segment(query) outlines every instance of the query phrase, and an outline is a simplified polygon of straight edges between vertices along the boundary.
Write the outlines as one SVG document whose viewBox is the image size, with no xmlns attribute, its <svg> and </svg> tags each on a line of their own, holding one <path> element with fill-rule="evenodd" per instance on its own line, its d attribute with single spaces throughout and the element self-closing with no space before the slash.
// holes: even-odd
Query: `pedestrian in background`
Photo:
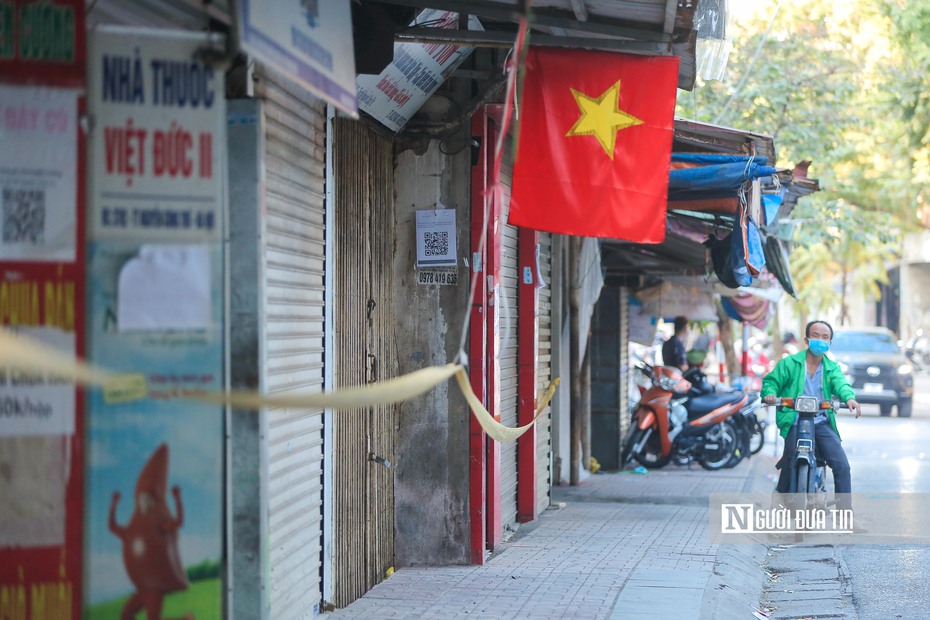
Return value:
<svg viewBox="0 0 930 620">
<path fill-rule="evenodd" d="M 667 366 L 673 366 L 678 368 L 683 371 L 689 367 L 686 357 L 685 341 L 686 341 L 690 330 L 688 318 L 684 316 L 677 316 L 674 320 L 674 334 L 663 344 L 662 348 L 663 364 Z"/>
</svg>

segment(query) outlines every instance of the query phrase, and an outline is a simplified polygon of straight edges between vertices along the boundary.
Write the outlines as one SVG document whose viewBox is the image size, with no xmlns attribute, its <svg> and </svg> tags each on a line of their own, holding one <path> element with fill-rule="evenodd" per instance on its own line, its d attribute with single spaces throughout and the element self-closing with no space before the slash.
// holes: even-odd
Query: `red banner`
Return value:
<svg viewBox="0 0 930 620">
<path fill-rule="evenodd" d="M 4 113 L 0 117 L 0 257 L 0 324 L 61 351 L 65 356 L 84 356 L 85 342 L 84 198 L 85 194 L 84 135 L 80 129 L 86 74 L 84 0 L 17 1 L 0 3 L 0 99 Z M 84 394 L 72 384 L 39 374 L 0 370 L 0 495 L 4 497 L 0 512 L 0 619 L 45 620 L 73 620 L 81 617 L 84 480 Z"/>
<path fill-rule="evenodd" d="M 86 70 L 85 0 L 15 0 L 0 3 L 0 74 L 4 82 L 26 82 L 50 85 L 84 87 Z"/>
<path fill-rule="evenodd" d="M 551 232 L 583 236 L 615 238 L 644 243 L 659 243 L 664 239 L 668 181 L 679 61 L 678 57 L 652 57 L 606 52 L 533 48 L 527 55 L 525 80 L 519 119 L 519 136 L 509 220 L 511 224 Z"/>
</svg>

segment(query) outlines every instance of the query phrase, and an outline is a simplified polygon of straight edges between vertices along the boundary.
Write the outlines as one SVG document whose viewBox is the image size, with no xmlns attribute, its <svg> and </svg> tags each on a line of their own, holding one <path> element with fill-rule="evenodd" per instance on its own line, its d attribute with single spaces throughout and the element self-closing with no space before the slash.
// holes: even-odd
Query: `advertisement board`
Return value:
<svg viewBox="0 0 930 620">
<path fill-rule="evenodd" d="M 197 404 L 177 398 L 191 392 L 223 389 L 223 257 L 222 252 L 224 160 L 218 145 L 225 144 L 225 90 L 222 72 L 202 63 L 195 52 L 209 41 L 204 35 L 112 27 L 94 29 L 89 42 L 89 111 L 93 124 L 89 147 L 91 172 L 88 292 L 89 358 L 96 365 L 134 376 L 137 388 L 129 392 L 94 390 L 88 400 L 85 528 L 87 573 L 84 590 L 84 619 L 132 617 L 143 611 L 150 617 L 220 618 L 222 613 L 221 570 L 223 558 L 223 410 L 219 405 Z"/>
<path fill-rule="evenodd" d="M 78 121 L 85 102 L 84 0 L 50 0 L 46 2 L 11 1 L 0 4 L 0 326 L 42 342 L 70 357 L 84 355 L 84 212 L 85 140 Z M 43 374 L 0 371 L 0 495 L 4 498 L 0 505 L 0 618 L 55 620 L 77 619 L 81 616 L 84 417 L 81 391 L 72 384 Z"/>
<path fill-rule="evenodd" d="M 451 74 L 473 51 L 473 47 L 442 43 L 423 43 L 394 43 L 393 61 L 378 75 L 359 75 L 357 80 L 359 107 L 393 131 L 401 130 Z M 447 10 L 425 9 L 419 13 L 411 26 L 426 24 L 433 28 L 454 29 L 458 27 L 459 13 Z M 468 23 L 469 30 L 483 30 L 482 26 L 475 16 L 471 14 Z"/>
</svg>

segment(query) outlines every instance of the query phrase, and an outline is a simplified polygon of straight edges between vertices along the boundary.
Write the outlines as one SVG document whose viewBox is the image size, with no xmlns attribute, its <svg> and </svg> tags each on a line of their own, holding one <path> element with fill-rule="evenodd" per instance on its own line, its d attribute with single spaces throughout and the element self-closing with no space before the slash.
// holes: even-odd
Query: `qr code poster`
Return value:
<svg viewBox="0 0 930 620">
<path fill-rule="evenodd" d="M 457 267 L 456 230 L 456 209 L 442 209 L 440 210 L 421 210 L 416 212 L 417 267 Z"/>
<path fill-rule="evenodd" d="M 77 91 L 72 89 L 5 85 L 0 84 L 0 199 L 0 260 L 47 262 L 70 262 L 76 260 L 77 188 L 76 172 L 78 160 L 77 137 Z"/>
</svg>

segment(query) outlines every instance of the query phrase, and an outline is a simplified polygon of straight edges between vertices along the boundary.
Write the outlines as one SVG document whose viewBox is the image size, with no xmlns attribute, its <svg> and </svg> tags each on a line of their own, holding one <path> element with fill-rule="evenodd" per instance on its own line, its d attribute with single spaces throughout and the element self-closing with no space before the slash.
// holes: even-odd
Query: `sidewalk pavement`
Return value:
<svg viewBox="0 0 930 620">
<path fill-rule="evenodd" d="M 403 568 L 347 607 L 327 614 L 335 618 L 543 618 L 711 620 L 743 620 L 752 619 L 767 577 L 762 567 L 768 549 L 762 544 L 713 545 L 709 541 L 708 494 L 715 493 L 772 491 L 773 483 L 765 477 L 774 471 L 774 458 L 765 450 L 733 468 L 710 473 L 696 464 L 690 469 L 672 465 L 643 474 L 626 472 L 594 474 L 577 487 L 553 487 L 552 504 L 535 522 L 522 525 L 512 539 L 501 545 L 485 565 Z"/>
</svg>

